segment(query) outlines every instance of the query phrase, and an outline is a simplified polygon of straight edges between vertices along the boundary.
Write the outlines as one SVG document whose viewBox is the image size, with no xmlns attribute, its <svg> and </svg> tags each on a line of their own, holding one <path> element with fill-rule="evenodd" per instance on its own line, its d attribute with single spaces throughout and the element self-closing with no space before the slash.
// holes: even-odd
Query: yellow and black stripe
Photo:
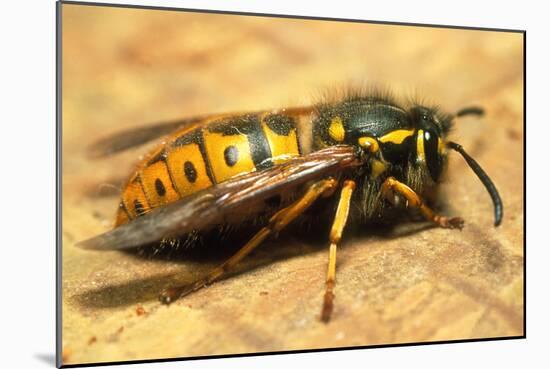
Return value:
<svg viewBox="0 0 550 369">
<path fill-rule="evenodd" d="M 177 200 L 241 174 L 264 169 L 283 162 L 301 154 L 295 118 L 280 114 L 250 114 L 216 119 L 205 123 L 201 126 L 176 132 L 171 138 L 153 152 L 138 168 L 124 189 L 115 225 L 121 225 L 155 208 Z"/>
</svg>

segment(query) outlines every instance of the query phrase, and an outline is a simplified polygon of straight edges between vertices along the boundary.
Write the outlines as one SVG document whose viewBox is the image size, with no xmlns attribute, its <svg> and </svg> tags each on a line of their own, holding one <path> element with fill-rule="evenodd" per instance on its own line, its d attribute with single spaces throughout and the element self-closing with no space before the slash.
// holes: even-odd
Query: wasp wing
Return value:
<svg viewBox="0 0 550 369">
<path fill-rule="evenodd" d="M 107 137 L 98 140 L 89 147 L 87 153 L 89 157 L 95 159 L 109 156 L 116 153 L 144 144 L 150 141 L 167 135 L 178 130 L 185 130 L 200 126 L 209 121 L 230 116 L 242 115 L 244 113 L 226 113 L 224 114 L 217 114 L 193 117 L 185 119 L 154 123 L 149 124 L 115 133 Z M 282 110 L 287 114 L 292 115 L 299 115 L 308 114 L 312 111 L 312 107 L 295 107 Z M 251 114 L 258 114 L 259 112 L 248 113 Z M 273 111 L 277 113 L 282 111 Z"/>
<path fill-rule="evenodd" d="M 349 146 L 333 146 L 286 162 L 261 171 L 249 173 L 232 179 L 165 206 L 153 210 L 123 225 L 105 233 L 77 244 L 80 248 L 103 250 L 125 249 L 153 243 L 164 238 L 186 234 L 194 230 L 202 230 L 213 224 L 221 224 L 227 222 L 235 211 L 246 208 L 255 202 L 264 200 L 279 193 L 310 181 L 333 175 L 338 175 L 342 170 L 360 164 L 354 148 Z"/>
<path fill-rule="evenodd" d="M 193 118 L 156 123 L 146 125 L 119 132 L 107 137 L 98 140 L 89 147 L 87 153 L 90 158 L 100 158 L 108 156 L 124 150 L 144 144 L 154 139 L 167 135 L 176 130 L 194 126 L 207 118 L 204 117 L 195 117 Z"/>
</svg>

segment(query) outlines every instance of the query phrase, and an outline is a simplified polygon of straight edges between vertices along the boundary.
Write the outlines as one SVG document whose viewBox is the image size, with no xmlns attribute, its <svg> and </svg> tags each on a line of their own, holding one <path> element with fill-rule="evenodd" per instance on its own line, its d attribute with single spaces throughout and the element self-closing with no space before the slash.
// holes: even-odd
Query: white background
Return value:
<svg viewBox="0 0 550 369">
<path fill-rule="evenodd" d="M 53 0 L 35 0 L 2 4 L 0 31 L 1 99 L 0 122 L 0 195 L 0 245 L 1 249 L 0 332 L 2 336 L 0 362 L 2 367 L 50 367 L 54 366 L 55 338 L 55 5 Z M 378 368 L 396 367 L 449 368 L 475 368 L 479 367 L 516 368 L 523 365 L 538 367 L 546 365 L 549 344 L 548 327 L 548 272 L 550 264 L 547 228 L 548 200 L 545 176 L 548 172 L 549 120 L 548 71 L 550 67 L 548 14 L 540 1 L 538 6 L 528 5 L 526 1 L 456 1 L 452 2 L 434 1 L 353 2 L 341 0 L 324 3 L 286 0 L 269 3 L 257 1 L 145 1 L 127 0 L 134 4 L 362 19 L 437 24 L 527 29 L 527 156 L 528 160 L 527 207 L 527 340 L 519 340 L 423 346 L 286 355 L 119 366 L 133 368 L 239 368 L 250 365 L 274 368 L 291 365 L 320 368 L 356 365 Z"/>
</svg>

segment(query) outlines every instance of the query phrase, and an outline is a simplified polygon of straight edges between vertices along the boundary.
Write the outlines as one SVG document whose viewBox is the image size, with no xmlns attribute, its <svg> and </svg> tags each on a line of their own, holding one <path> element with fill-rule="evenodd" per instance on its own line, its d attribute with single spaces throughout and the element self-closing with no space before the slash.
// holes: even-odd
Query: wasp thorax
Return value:
<svg viewBox="0 0 550 369">
<path fill-rule="evenodd" d="M 396 103 L 387 99 L 377 98 L 353 98 L 336 103 L 319 106 L 313 129 L 317 148 L 335 145 L 351 145 L 360 147 L 363 151 L 382 163 L 387 167 L 405 167 L 411 165 L 426 172 L 433 181 L 439 181 L 444 163 L 444 143 L 442 138 L 448 130 L 449 123 L 447 118 L 438 115 L 436 110 L 421 106 L 414 106 L 408 110 L 401 107 Z M 377 173 L 381 172 L 382 165 L 378 165 Z"/>
<path fill-rule="evenodd" d="M 318 139 L 317 146 L 329 146 L 339 144 L 358 145 L 376 152 L 373 139 L 378 139 L 389 132 L 401 129 L 411 129 L 409 114 L 400 107 L 385 101 L 374 99 L 353 99 L 320 107 L 317 116 L 313 122 L 314 136 Z"/>
</svg>

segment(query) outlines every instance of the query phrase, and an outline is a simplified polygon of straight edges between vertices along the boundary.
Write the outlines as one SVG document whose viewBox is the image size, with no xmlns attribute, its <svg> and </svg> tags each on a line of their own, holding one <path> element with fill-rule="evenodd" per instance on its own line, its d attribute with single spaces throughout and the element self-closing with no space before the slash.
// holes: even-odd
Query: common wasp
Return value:
<svg viewBox="0 0 550 369">
<path fill-rule="evenodd" d="M 247 243 L 226 261 L 205 276 L 188 285 L 166 289 L 159 294 L 161 302 L 168 304 L 219 279 L 266 239 L 275 237 L 291 223 L 305 216 L 314 204 L 322 203 L 331 213 L 332 224 L 329 234 L 329 254 L 325 293 L 321 313 L 321 321 L 329 322 L 333 308 L 336 267 L 336 251 L 347 223 L 353 222 L 361 224 L 374 220 L 388 219 L 398 209 L 416 209 L 425 219 L 440 227 L 462 229 L 463 218 L 439 215 L 431 209 L 429 201 L 441 180 L 451 150 L 459 153 L 487 189 L 494 206 L 494 225 L 498 226 L 502 221 L 503 205 L 495 185 L 476 161 L 458 144 L 447 139 L 455 120 L 466 115 L 483 115 L 483 110 L 476 107 L 465 108 L 454 114 L 446 114 L 435 108 L 416 103 L 401 104 L 388 94 L 358 92 L 308 107 L 289 108 L 278 110 L 205 116 L 158 124 L 126 131 L 97 142 L 91 149 L 92 156 L 101 157 L 165 136 L 162 142 L 141 161 L 123 189 L 114 229 L 78 244 L 83 248 L 101 250 L 125 249 L 157 244 L 166 239 L 181 239 L 185 245 L 199 243 L 201 234 L 219 231 L 252 220 L 264 224 Z"/>
</svg>

